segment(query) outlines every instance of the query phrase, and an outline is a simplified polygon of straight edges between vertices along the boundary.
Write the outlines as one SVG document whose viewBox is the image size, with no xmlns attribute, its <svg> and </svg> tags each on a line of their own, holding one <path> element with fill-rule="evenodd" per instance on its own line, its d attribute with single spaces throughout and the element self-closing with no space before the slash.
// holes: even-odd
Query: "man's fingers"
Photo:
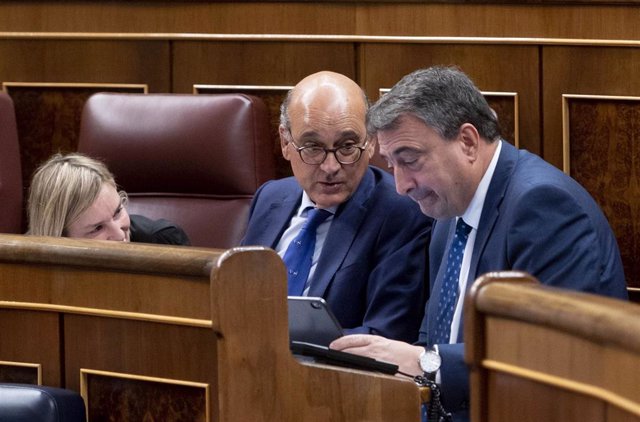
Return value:
<svg viewBox="0 0 640 422">
<path fill-rule="evenodd" d="M 371 344 L 373 340 L 374 336 L 370 335 L 362 334 L 354 334 L 341 337 L 333 341 L 329 346 L 331 349 L 342 350 L 359 347 L 365 347 Z"/>
</svg>

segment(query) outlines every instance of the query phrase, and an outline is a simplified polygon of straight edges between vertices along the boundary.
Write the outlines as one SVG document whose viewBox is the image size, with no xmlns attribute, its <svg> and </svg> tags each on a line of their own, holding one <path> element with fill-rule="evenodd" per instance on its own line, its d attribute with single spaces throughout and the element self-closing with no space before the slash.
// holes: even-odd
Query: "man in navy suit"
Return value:
<svg viewBox="0 0 640 422">
<path fill-rule="evenodd" d="M 328 210 L 331 214 L 317 229 L 309 276 L 304 281 L 303 295 L 324 298 L 346 332 L 374 334 L 405 341 L 417 341 L 419 324 L 424 310 L 426 286 L 427 250 L 432 220 L 422 214 L 416 204 L 396 192 L 393 177 L 387 172 L 367 165 L 375 150 L 376 139 L 367 135 L 365 120 L 368 103 L 365 95 L 357 84 L 343 75 L 326 71 L 307 76 L 290 91 L 281 108 L 281 123 L 279 127 L 282 154 L 291 164 L 294 177 L 268 182 L 257 191 L 251 206 L 249 224 L 242 245 L 262 245 L 274 248 L 287 262 L 286 251 L 305 223 L 310 207 Z"/>
<path fill-rule="evenodd" d="M 416 346 L 375 336 L 360 335 L 344 337 L 333 342 L 330 347 L 398 363 L 401 371 L 414 375 L 423 375 L 440 385 L 444 407 L 454 413 L 454 421 L 468 420 L 468 373 L 463 361 L 462 324 L 462 304 L 465 291 L 477 277 L 489 271 L 522 270 L 534 275 L 544 284 L 621 298 L 627 298 L 625 281 L 618 246 L 607 220 L 591 196 L 574 180 L 535 155 L 515 148 L 500 138 L 497 117 L 475 85 L 459 69 L 437 67 L 418 71 L 406 76 L 369 111 L 368 124 L 370 134 L 377 134 L 381 155 L 393 166 L 398 191 L 418 202 L 424 213 L 435 218 L 429 250 L 431 293 Z M 445 298 L 450 291 L 444 284 L 454 278 L 456 296 L 449 307 Z M 455 262 L 455 245 L 462 254 L 456 272 L 447 274 L 450 260 Z M 453 241 L 457 225 L 466 226 L 467 230 Z"/>
</svg>

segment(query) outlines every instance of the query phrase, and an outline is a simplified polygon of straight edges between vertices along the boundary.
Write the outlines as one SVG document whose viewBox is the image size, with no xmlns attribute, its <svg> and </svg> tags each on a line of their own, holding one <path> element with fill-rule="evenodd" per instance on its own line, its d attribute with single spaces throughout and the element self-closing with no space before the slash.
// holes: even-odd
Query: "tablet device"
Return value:
<svg viewBox="0 0 640 422">
<path fill-rule="evenodd" d="M 334 340 L 342 336 L 343 334 L 342 328 L 324 300 L 318 297 L 308 297 L 288 296 L 289 328 L 290 340 L 298 342 L 309 343 L 323 346 L 327 346 Z"/>
<path fill-rule="evenodd" d="M 398 369 L 398 365 L 382 361 L 367 357 L 336 350 L 323 346 L 301 342 L 291 341 L 291 351 L 295 354 L 305 356 L 313 357 L 315 362 L 329 364 L 351 368 L 380 372 L 393 375 L 397 373 Z"/>
</svg>

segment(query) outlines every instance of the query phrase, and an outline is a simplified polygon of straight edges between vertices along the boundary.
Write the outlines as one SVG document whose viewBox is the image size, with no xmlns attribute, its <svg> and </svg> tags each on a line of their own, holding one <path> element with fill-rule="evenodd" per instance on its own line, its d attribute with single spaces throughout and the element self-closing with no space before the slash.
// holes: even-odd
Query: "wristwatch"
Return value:
<svg viewBox="0 0 640 422">
<path fill-rule="evenodd" d="M 436 347 L 432 346 L 425 349 L 419 356 L 418 363 L 424 374 L 424 377 L 431 381 L 435 381 L 436 373 L 440 369 L 441 363 L 441 358 Z"/>
</svg>

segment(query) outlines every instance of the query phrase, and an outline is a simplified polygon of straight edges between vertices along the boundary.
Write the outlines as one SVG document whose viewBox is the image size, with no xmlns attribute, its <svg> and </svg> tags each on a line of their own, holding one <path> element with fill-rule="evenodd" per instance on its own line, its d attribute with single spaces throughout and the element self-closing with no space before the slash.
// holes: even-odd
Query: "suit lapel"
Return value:
<svg viewBox="0 0 640 422">
<path fill-rule="evenodd" d="M 270 245 L 271 248 L 275 248 L 282 234 L 289 225 L 290 220 L 297 208 L 301 198 L 302 190 L 286 194 L 270 203 L 261 219 L 261 233 L 256 243 L 264 245 Z"/>
<path fill-rule="evenodd" d="M 511 145 L 506 142 L 503 142 L 500 156 L 485 198 L 479 224 L 479 228 L 474 245 L 467 286 L 470 287 L 473 282 L 479 275 L 477 273 L 479 262 L 491 233 L 493 230 L 500 213 L 499 209 L 505 194 L 508 183 L 515 168 L 517 160 L 517 150 Z"/>
<path fill-rule="evenodd" d="M 368 200 L 372 193 L 375 183 L 372 170 L 368 169 L 354 195 L 345 203 L 340 206 L 334 216 L 321 253 L 317 267 L 323 271 L 316 271 L 311 281 L 308 295 L 322 297 L 325 293 L 336 273 L 344 261 L 366 216 L 368 209 Z"/>
<path fill-rule="evenodd" d="M 466 288 L 468 290 L 478 276 L 478 267 L 489 238 L 495 226 L 500 213 L 500 206 L 504 197 L 509 181 L 517 163 L 518 150 L 510 144 L 503 140 L 501 152 L 491 181 L 484 202 L 478 229 L 475 240 L 470 265 Z M 458 334 L 458 341 L 462 343 L 463 327 L 464 317 L 460 323 L 460 328 Z"/>
</svg>

